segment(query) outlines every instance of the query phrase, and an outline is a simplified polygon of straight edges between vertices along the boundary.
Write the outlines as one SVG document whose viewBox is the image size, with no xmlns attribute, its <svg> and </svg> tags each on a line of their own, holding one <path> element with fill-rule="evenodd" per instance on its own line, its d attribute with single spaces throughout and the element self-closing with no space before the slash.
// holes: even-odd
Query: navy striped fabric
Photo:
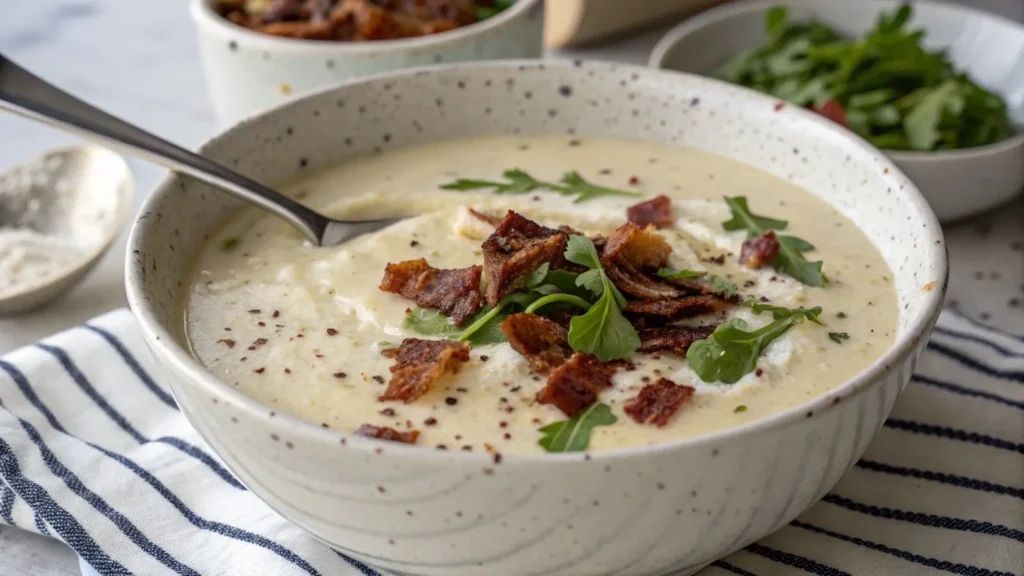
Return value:
<svg viewBox="0 0 1024 576">
<path fill-rule="evenodd" d="M 327 548 L 278 517 L 237 482 L 180 415 L 170 395 L 151 376 L 153 365 L 131 314 L 123 309 L 0 360 L 0 523 L 59 539 L 73 548 L 89 566 L 104 575 L 294 575 L 391 576 Z M 1024 337 L 993 330 L 947 312 L 942 318 L 909 386 L 867 453 L 823 500 L 785 528 L 705 568 L 700 575 L 778 576 L 803 573 L 828 576 L 896 574 L 1024 575 Z"/>
</svg>

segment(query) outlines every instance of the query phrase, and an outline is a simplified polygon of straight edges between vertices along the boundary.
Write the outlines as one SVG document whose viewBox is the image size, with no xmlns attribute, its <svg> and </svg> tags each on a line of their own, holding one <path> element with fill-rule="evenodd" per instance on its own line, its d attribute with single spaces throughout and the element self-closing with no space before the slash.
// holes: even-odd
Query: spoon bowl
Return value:
<svg viewBox="0 0 1024 576">
<path fill-rule="evenodd" d="M 51 151 L 0 173 L 0 259 L 13 268 L 0 266 L 0 272 L 6 276 L 0 279 L 0 315 L 9 315 L 37 308 L 70 291 L 95 266 L 117 237 L 131 210 L 134 185 L 130 170 L 121 156 L 97 146 L 76 146 Z M 42 249 L 48 261 L 44 269 L 40 259 Z M 33 269 L 47 272 L 35 274 Z"/>
</svg>

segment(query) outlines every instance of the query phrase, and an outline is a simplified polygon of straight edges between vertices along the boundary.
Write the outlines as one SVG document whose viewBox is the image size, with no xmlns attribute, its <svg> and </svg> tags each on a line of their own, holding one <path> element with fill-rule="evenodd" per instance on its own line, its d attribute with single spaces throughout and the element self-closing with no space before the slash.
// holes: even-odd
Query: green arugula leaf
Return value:
<svg viewBox="0 0 1024 576">
<path fill-rule="evenodd" d="M 704 382 L 719 381 L 726 384 L 732 384 L 756 369 L 758 358 L 767 346 L 794 326 L 808 320 L 820 324 L 818 317 L 821 313 L 821 307 L 790 309 L 749 300 L 743 304 L 752 309 L 755 313 L 772 312 L 773 322 L 757 330 L 749 330 L 749 325 L 742 319 L 734 318 L 718 327 L 708 338 L 693 343 L 687 353 L 687 359 L 691 367 Z"/>
<path fill-rule="evenodd" d="M 495 193 L 502 194 L 524 194 L 546 186 L 544 182 L 538 181 L 524 171 L 517 169 L 510 169 L 502 173 L 508 182 L 498 182 L 485 180 L 461 179 L 440 186 L 440 189 L 462 191 L 489 188 L 494 188 Z"/>
<path fill-rule="evenodd" d="M 594 184 L 587 181 L 576 171 L 571 171 L 564 174 L 560 183 L 556 183 L 538 180 L 524 171 L 517 169 L 503 171 L 503 175 L 507 182 L 471 179 L 461 179 L 441 185 L 440 189 L 462 191 L 493 188 L 495 193 L 502 194 L 524 194 L 539 189 L 544 189 L 568 196 L 575 196 L 574 203 L 579 203 L 596 198 L 607 196 L 618 196 L 641 197 L 641 193 L 607 187 Z"/>
<path fill-rule="evenodd" d="M 779 220 L 753 214 L 749 209 L 746 197 L 726 197 L 725 201 L 732 211 L 732 218 L 722 223 L 723 228 L 728 231 L 748 230 L 748 238 L 752 238 L 770 229 L 775 230 L 783 230 L 788 226 L 788 222 L 784 220 Z"/>
<path fill-rule="evenodd" d="M 538 430 L 544 436 L 537 442 L 548 452 L 576 452 L 583 451 L 589 446 L 591 434 L 594 428 L 598 426 L 607 426 L 617 423 L 617 418 L 606 404 L 595 403 L 568 420 L 560 421 L 549 424 Z"/>
<path fill-rule="evenodd" d="M 663 278 L 670 279 L 682 279 L 702 277 L 706 273 L 687 269 L 679 270 L 664 268 L 657 270 L 657 275 Z"/>
<path fill-rule="evenodd" d="M 435 310 L 415 308 L 407 312 L 403 325 L 416 333 L 424 335 L 431 335 L 450 336 L 457 335 L 461 330 L 456 326 L 444 315 Z"/>
<path fill-rule="evenodd" d="M 594 297 L 599 297 L 603 295 L 605 286 L 605 276 L 602 268 L 596 268 L 583 273 L 578 276 L 576 282 L 577 286 L 581 287 L 593 293 Z"/>
<path fill-rule="evenodd" d="M 439 336 L 476 345 L 493 344 L 505 342 L 506 338 L 497 326 L 516 309 L 524 309 L 543 296 L 540 292 L 531 291 L 511 294 L 500 301 L 497 306 L 483 309 L 471 318 L 465 329 L 461 329 L 450 322 L 448 318 L 435 310 L 415 308 L 408 312 L 404 322 L 404 326 L 422 335 Z"/>
<path fill-rule="evenodd" d="M 774 340 L 790 329 L 795 323 L 792 318 L 788 318 L 777 320 L 759 329 L 751 331 L 748 324 L 742 319 L 734 318 L 718 326 L 711 336 L 693 343 L 687 352 L 687 359 L 691 367 L 703 381 L 709 383 L 719 381 L 726 384 L 733 384 L 747 374 L 754 371 L 761 352 Z"/>
<path fill-rule="evenodd" d="M 828 335 L 829 339 L 838 344 L 842 344 L 844 340 L 849 340 L 850 337 L 848 333 L 844 332 L 829 332 Z"/>
<path fill-rule="evenodd" d="M 814 247 L 802 239 L 790 236 L 782 236 L 779 241 L 780 248 L 772 264 L 775 269 L 792 277 L 802 283 L 810 286 L 821 287 L 828 283 L 828 279 L 821 271 L 822 261 L 808 262 L 801 253 Z M 788 226 L 787 222 L 753 214 L 748 208 L 746 197 L 726 197 L 725 200 L 731 211 L 733 217 L 721 225 L 728 231 L 747 230 L 747 238 L 754 238 L 770 229 L 781 230 Z"/>
<path fill-rule="evenodd" d="M 562 293 L 574 295 L 584 299 L 591 299 L 591 291 L 584 287 L 577 285 L 577 280 L 580 274 L 573 272 L 562 270 L 555 270 L 549 272 L 544 280 L 543 285 L 552 286 Z"/>
<path fill-rule="evenodd" d="M 568 260 L 591 269 L 577 277 L 576 285 L 586 288 L 599 298 L 587 312 L 571 319 L 568 340 L 573 350 L 592 354 L 603 362 L 630 356 L 640 345 L 640 339 L 635 329 L 622 315 L 620 309 L 626 305 L 625 298 L 609 279 L 602 268 L 596 248 L 590 239 L 580 235 L 574 235 L 569 238 L 565 255 Z"/>
<path fill-rule="evenodd" d="M 904 119 L 903 124 L 909 146 L 916 150 L 933 150 L 941 137 L 939 128 L 946 110 L 957 105 L 955 99 L 957 95 L 958 85 L 955 81 L 948 80 L 939 86 L 929 91 Z"/>
<path fill-rule="evenodd" d="M 711 275 L 708 279 L 711 289 L 716 292 L 727 295 L 732 295 L 738 293 L 738 288 L 736 284 L 717 275 Z"/>
<path fill-rule="evenodd" d="M 558 191 L 566 195 L 577 195 L 573 203 L 579 203 L 596 198 L 607 196 L 618 196 L 641 197 L 640 193 L 596 185 L 586 181 L 577 171 L 572 171 L 564 174 L 561 180 L 562 186 Z"/>
<path fill-rule="evenodd" d="M 624 318 L 613 296 L 612 290 L 606 290 L 604 295 L 583 315 L 575 316 L 571 319 L 568 341 L 573 350 L 593 354 L 602 362 L 629 357 L 640 345 L 639 336 L 629 321 Z"/>
<path fill-rule="evenodd" d="M 569 237 L 564 255 L 569 261 L 591 269 L 596 269 L 601 267 L 599 255 L 593 243 L 589 238 L 577 234 Z"/>
<path fill-rule="evenodd" d="M 525 286 L 528 288 L 534 288 L 544 283 L 549 272 L 550 264 L 545 262 L 525 278 Z"/>
<path fill-rule="evenodd" d="M 821 307 L 816 307 L 809 309 L 803 307 L 792 309 L 760 302 L 753 299 L 749 299 L 744 302 L 744 306 L 752 309 L 754 313 L 759 315 L 764 312 L 771 312 L 774 320 L 784 319 L 794 317 L 801 317 L 817 324 L 824 325 L 819 319 L 822 309 Z"/>
</svg>

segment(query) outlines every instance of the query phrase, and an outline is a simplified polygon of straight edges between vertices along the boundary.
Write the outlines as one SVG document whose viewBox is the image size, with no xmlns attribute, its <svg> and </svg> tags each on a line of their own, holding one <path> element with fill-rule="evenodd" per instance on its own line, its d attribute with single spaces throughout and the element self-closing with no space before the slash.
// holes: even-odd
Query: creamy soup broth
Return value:
<svg viewBox="0 0 1024 576">
<path fill-rule="evenodd" d="M 439 185 L 460 178 L 498 179 L 503 171 L 516 166 L 541 179 L 557 181 L 564 172 L 576 170 L 593 183 L 672 198 L 676 225 L 659 231 L 673 247 L 672 266 L 717 274 L 735 283 L 743 296 L 764 296 L 780 306 L 821 306 L 823 326 L 803 322 L 769 345 L 760 358 L 758 371 L 731 385 L 703 383 L 680 356 L 634 354 L 635 371 L 617 371 L 613 386 L 599 395 L 619 419 L 614 425 L 594 428 L 590 451 L 653 444 L 701 434 L 762 418 L 816 397 L 863 371 L 892 344 L 899 314 L 890 270 L 872 244 L 846 217 L 804 190 L 754 168 L 699 151 L 626 141 L 556 137 L 490 137 L 434 143 L 357 159 L 301 178 L 283 189 L 323 213 L 356 218 L 414 214 L 418 216 L 336 247 L 314 248 L 287 224 L 255 209 L 245 209 L 223 222 L 196 259 L 185 311 L 187 333 L 194 355 L 222 380 L 267 405 L 331 428 L 352 431 L 364 424 L 419 430 L 418 446 L 511 453 L 540 453 L 538 427 L 567 418 L 557 407 L 536 403 L 535 396 L 545 383 L 507 343 L 472 347 L 470 360 L 457 374 L 444 376 L 429 394 L 412 403 L 379 402 L 394 363 L 379 352 L 417 335 L 402 324 L 413 301 L 378 290 L 386 264 L 425 257 L 436 268 L 460 268 L 482 263 L 481 244 L 494 228 L 468 214 L 467 207 L 497 215 L 511 209 L 550 227 L 565 224 L 588 234 L 608 234 L 625 222 L 625 208 L 642 199 L 607 196 L 575 205 L 570 198 L 542 191 L 519 195 L 440 190 Z M 731 216 L 723 196 L 747 196 L 752 212 L 790 221 L 787 231 L 815 244 L 807 258 L 822 261 L 830 282 L 826 288 L 810 288 L 769 268 L 744 269 L 737 260 L 744 232 L 725 232 L 720 225 Z M 638 424 L 622 412 L 623 404 L 660 375 L 697 391 L 665 427 Z M 737 306 L 727 315 L 742 317 L 756 328 L 772 319 Z M 722 265 L 706 262 L 706 256 L 732 252 Z M 834 342 L 829 333 L 847 333 L 850 339 Z"/>
</svg>

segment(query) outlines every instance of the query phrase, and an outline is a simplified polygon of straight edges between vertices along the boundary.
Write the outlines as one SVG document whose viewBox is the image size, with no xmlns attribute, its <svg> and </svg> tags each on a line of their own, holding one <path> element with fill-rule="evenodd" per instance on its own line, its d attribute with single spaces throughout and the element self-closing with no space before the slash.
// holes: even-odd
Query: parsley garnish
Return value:
<svg viewBox="0 0 1024 576">
<path fill-rule="evenodd" d="M 848 340 L 850 337 L 848 333 L 844 332 L 829 332 L 828 335 L 829 339 L 838 344 L 842 344 L 844 340 Z"/>
<path fill-rule="evenodd" d="M 572 318 L 568 338 L 570 346 L 576 351 L 592 354 L 603 362 L 630 356 L 640 345 L 640 340 L 635 328 L 622 316 L 620 308 L 626 306 L 626 300 L 606 275 L 592 241 L 584 236 L 574 235 L 569 238 L 565 256 L 570 261 L 591 269 L 576 278 L 576 284 L 590 290 L 599 299 L 586 313 Z"/>
<path fill-rule="evenodd" d="M 687 269 L 679 270 L 664 268 L 657 270 L 658 276 L 668 279 L 682 279 L 695 278 L 703 276 L 706 273 Z"/>
<path fill-rule="evenodd" d="M 820 307 L 809 309 L 789 309 L 749 301 L 745 304 L 753 309 L 755 313 L 772 312 L 774 321 L 760 329 L 750 330 L 748 323 L 739 318 L 734 318 L 720 326 L 707 338 L 693 343 L 687 353 L 687 359 L 691 367 L 704 382 L 719 381 L 726 384 L 733 384 L 747 374 L 754 371 L 760 354 L 772 341 L 781 336 L 793 326 L 802 322 L 806 319 L 816 322 L 821 312 Z"/>
<path fill-rule="evenodd" d="M 640 193 L 602 186 L 587 182 L 576 170 L 565 173 L 559 183 L 537 180 L 524 171 L 517 169 L 510 169 L 502 173 L 507 182 L 470 179 L 459 179 L 453 182 L 441 185 L 442 189 L 460 191 L 493 188 L 497 194 L 524 194 L 539 189 L 544 189 L 568 196 L 575 196 L 574 202 L 578 203 L 604 196 L 624 196 L 639 197 Z"/>
<path fill-rule="evenodd" d="M 549 424 L 539 429 L 543 436 L 538 442 L 547 452 L 564 452 L 583 451 L 588 447 L 592 430 L 597 426 L 608 426 L 617 422 L 617 418 L 607 405 L 596 402 L 570 419 Z"/>
<path fill-rule="evenodd" d="M 821 272 L 822 261 L 808 262 L 801 253 L 813 249 L 813 245 L 801 239 L 790 236 L 778 236 L 780 248 L 772 264 L 775 269 L 789 275 L 806 285 L 820 287 L 828 283 L 827 277 Z M 789 222 L 756 215 L 750 212 L 745 196 L 724 198 L 732 213 L 732 218 L 722 224 L 724 229 L 729 231 L 746 230 L 748 238 L 753 238 L 762 234 L 768 230 L 784 230 Z"/>
</svg>

